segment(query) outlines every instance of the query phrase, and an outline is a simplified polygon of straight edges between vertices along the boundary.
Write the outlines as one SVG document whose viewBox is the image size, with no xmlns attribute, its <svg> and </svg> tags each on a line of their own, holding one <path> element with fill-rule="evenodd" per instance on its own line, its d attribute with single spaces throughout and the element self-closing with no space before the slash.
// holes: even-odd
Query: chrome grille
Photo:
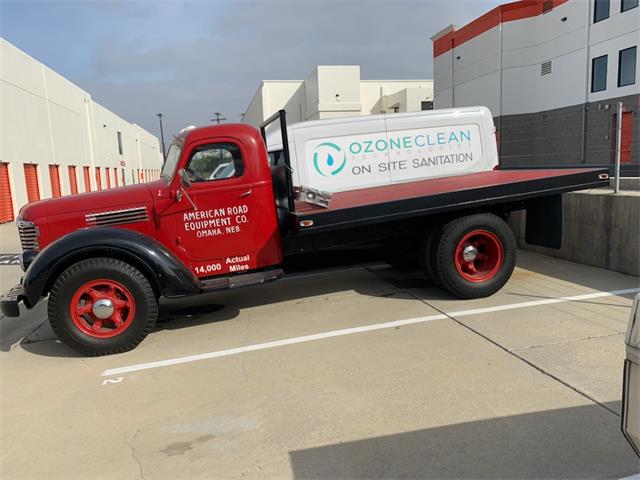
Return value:
<svg viewBox="0 0 640 480">
<path fill-rule="evenodd" d="M 123 224 L 145 221 L 149 219 L 148 213 L 146 207 L 138 207 L 134 208 L 89 214 L 85 215 L 87 226 L 113 226 Z"/>
<path fill-rule="evenodd" d="M 33 222 L 24 221 L 18 218 L 16 222 L 23 251 L 28 250 L 39 251 L 39 242 L 38 237 L 39 233 L 37 228 Z"/>
</svg>

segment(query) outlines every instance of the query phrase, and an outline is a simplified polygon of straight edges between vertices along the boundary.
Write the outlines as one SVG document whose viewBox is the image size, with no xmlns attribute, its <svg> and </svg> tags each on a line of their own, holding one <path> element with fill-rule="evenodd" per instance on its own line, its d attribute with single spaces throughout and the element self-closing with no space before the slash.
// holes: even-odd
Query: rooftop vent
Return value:
<svg viewBox="0 0 640 480">
<path fill-rule="evenodd" d="M 552 73 L 552 61 L 547 61 L 541 64 L 541 75 L 547 75 Z"/>
</svg>

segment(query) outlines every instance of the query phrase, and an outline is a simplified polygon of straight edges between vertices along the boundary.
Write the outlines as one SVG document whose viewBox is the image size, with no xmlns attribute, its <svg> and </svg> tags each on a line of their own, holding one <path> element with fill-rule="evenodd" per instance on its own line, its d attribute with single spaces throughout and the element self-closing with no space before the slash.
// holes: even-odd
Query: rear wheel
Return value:
<svg viewBox="0 0 640 480">
<path fill-rule="evenodd" d="M 420 254 L 421 266 L 426 276 L 437 286 L 442 286 L 442 282 L 439 277 L 436 265 L 436 258 L 438 243 L 441 232 L 441 227 L 438 225 L 431 228 L 426 232 L 423 238 Z"/>
<path fill-rule="evenodd" d="M 154 327 L 158 312 L 158 303 L 154 292 L 146 277 L 138 270 L 125 262 L 109 258 L 95 258 L 81 261 L 67 268 L 56 280 L 49 295 L 48 314 L 51 325 L 58 338 L 70 347 L 86 355 L 105 355 L 127 351 L 136 347 Z"/>
<path fill-rule="evenodd" d="M 495 214 L 483 213 L 455 219 L 444 225 L 438 241 L 434 267 L 441 286 L 458 297 L 467 299 L 485 297 L 494 293 L 504 286 L 510 277 L 515 266 L 516 256 L 515 237 L 506 222 Z"/>
</svg>

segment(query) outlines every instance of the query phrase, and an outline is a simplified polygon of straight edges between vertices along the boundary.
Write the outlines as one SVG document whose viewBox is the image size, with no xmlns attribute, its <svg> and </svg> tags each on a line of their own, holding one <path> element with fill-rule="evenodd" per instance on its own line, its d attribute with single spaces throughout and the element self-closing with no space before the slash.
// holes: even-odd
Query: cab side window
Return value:
<svg viewBox="0 0 640 480">
<path fill-rule="evenodd" d="M 216 143 L 197 147 L 192 154 L 188 164 L 186 170 L 193 182 L 199 182 L 221 180 L 242 176 L 244 169 L 243 160 L 238 146 L 232 143 Z"/>
</svg>

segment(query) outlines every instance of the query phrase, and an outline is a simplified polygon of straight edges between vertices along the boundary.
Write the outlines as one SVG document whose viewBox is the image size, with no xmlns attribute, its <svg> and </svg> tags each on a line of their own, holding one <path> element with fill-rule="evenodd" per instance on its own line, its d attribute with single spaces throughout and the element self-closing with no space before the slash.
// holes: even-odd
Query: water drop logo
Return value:
<svg viewBox="0 0 640 480">
<path fill-rule="evenodd" d="M 314 148 L 313 159 L 313 164 L 316 172 L 325 177 L 335 176 L 343 170 L 346 165 L 346 154 L 339 145 L 331 142 L 323 142 Z"/>
</svg>

